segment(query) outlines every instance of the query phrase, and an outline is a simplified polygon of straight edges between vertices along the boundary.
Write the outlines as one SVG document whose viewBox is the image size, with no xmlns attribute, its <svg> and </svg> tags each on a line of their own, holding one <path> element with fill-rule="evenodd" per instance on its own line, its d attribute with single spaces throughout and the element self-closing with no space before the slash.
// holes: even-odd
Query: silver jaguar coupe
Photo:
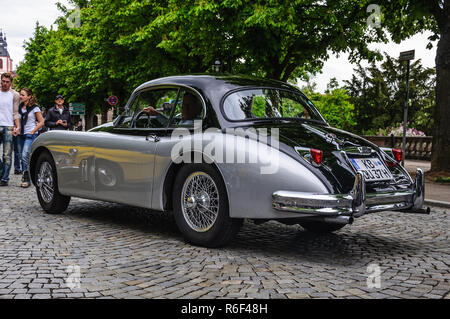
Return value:
<svg viewBox="0 0 450 319">
<path fill-rule="evenodd" d="M 365 214 L 382 211 L 397 211 L 401 213 L 430 213 L 424 207 L 424 175 L 419 168 L 414 181 L 400 164 L 402 154 L 400 150 L 383 149 L 356 135 L 331 127 L 308 98 L 294 86 L 281 82 L 251 77 L 233 76 L 190 75 L 161 78 L 144 83 L 133 92 L 125 107 L 125 111 L 113 121 L 85 132 L 63 131 L 50 131 L 40 135 L 33 144 L 30 155 L 30 173 L 41 206 L 47 213 L 56 214 L 67 210 L 71 196 L 118 203 L 172 213 L 181 233 L 192 244 L 210 247 L 222 246 L 229 242 L 239 230 L 245 218 L 261 222 L 273 220 L 289 224 L 299 224 L 307 230 L 315 232 L 328 232 L 338 230 Z"/>
</svg>

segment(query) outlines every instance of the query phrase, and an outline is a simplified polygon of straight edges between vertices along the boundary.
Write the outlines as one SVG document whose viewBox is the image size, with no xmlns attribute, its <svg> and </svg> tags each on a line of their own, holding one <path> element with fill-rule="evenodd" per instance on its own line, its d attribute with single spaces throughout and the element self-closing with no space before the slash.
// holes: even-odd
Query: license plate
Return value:
<svg viewBox="0 0 450 319">
<path fill-rule="evenodd" d="M 350 158 L 351 163 L 355 169 L 361 171 L 366 181 L 377 181 L 390 180 L 394 178 L 391 173 L 387 168 L 382 162 L 382 161 L 377 158 Z"/>
</svg>

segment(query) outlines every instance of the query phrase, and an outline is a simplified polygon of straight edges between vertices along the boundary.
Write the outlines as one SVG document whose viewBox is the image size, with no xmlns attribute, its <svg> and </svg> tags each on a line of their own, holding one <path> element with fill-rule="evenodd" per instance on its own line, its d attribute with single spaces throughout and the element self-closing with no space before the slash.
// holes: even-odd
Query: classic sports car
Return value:
<svg viewBox="0 0 450 319">
<path fill-rule="evenodd" d="M 42 209 L 51 214 L 61 213 L 67 209 L 71 196 L 120 203 L 162 211 L 173 212 L 176 223 L 184 237 L 193 244 L 212 247 L 224 245 L 237 233 L 244 219 L 251 219 L 258 223 L 273 220 L 289 224 L 298 224 L 310 231 L 321 232 L 336 231 L 367 213 L 391 210 L 414 213 L 429 213 L 429 209 L 424 209 L 424 174 L 419 168 L 414 181 L 400 164 L 402 154 L 400 150 L 381 149 L 363 138 L 329 126 L 310 100 L 295 87 L 278 81 L 240 76 L 189 75 L 161 78 L 144 83 L 134 91 L 125 107 L 125 112 L 113 121 L 85 132 L 50 131 L 38 137 L 32 146 L 30 157 L 30 172 Z"/>
</svg>

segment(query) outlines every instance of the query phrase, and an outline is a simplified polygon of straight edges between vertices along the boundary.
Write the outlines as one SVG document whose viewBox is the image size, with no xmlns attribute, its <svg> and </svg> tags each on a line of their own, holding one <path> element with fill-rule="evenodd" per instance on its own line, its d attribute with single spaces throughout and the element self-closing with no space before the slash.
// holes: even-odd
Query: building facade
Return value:
<svg viewBox="0 0 450 319">
<path fill-rule="evenodd" d="M 7 44 L 6 37 L 0 29 L 0 74 L 13 71 L 13 61 L 10 57 L 9 53 L 7 49 Z"/>
</svg>

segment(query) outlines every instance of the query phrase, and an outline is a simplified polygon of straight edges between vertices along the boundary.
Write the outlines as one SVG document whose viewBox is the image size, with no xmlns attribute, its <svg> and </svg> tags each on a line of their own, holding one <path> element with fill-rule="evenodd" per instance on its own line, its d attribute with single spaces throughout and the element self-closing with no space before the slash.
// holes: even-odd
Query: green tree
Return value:
<svg viewBox="0 0 450 319">
<path fill-rule="evenodd" d="M 345 82 L 355 108 L 356 122 L 356 130 L 362 134 L 373 134 L 381 128 L 386 128 L 403 121 L 403 111 L 405 99 L 406 81 L 406 65 L 391 57 L 385 53 L 385 60 L 379 65 L 372 63 L 365 68 L 358 64 L 351 79 Z M 435 100 L 435 70 L 431 68 L 423 68 L 420 59 L 411 63 L 409 97 L 409 106 L 408 115 L 410 126 L 423 131 L 428 135 L 432 135 L 434 130 L 432 114 L 434 110 Z"/>
<path fill-rule="evenodd" d="M 431 171 L 445 171 L 450 172 L 450 127 L 448 124 L 450 120 L 450 87 L 450 0 L 399 0 L 395 1 L 383 0 L 376 2 L 380 5 L 383 18 L 382 26 L 391 34 L 393 40 L 398 42 L 424 30 L 428 30 L 433 33 L 429 40 L 438 40 L 436 59 L 436 105 L 434 111 L 434 125 L 431 167 Z"/>
<path fill-rule="evenodd" d="M 387 42 L 389 34 L 393 40 L 398 42 L 424 30 L 433 32 L 432 40 L 439 39 L 436 60 L 436 105 L 434 113 L 435 123 L 432 162 L 432 170 L 450 170 L 450 106 L 450 0 L 377 0 L 381 13 L 380 26 L 373 28 L 367 26 L 372 16 L 368 10 L 372 0 L 348 0 L 330 1 L 308 0 L 272 0 L 268 1 L 234 0 L 145 0 L 71 0 L 72 5 L 77 5 L 81 10 L 81 28 L 68 28 L 66 20 L 72 12 L 60 5 L 62 15 L 58 22 L 57 29 L 42 33 L 43 39 L 36 37 L 29 40 L 28 44 L 45 42 L 43 47 L 27 46 L 30 61 L 26 60 L 18 71 L 22 83 L 32 87 L 36 86 L 44 93 L 61 89 L 74 100 L 87 102 L 87 112 L 92 115 L 98 108 L 104 114 L 107 107 L 103 100 L 108 94 L 115 93 L 123 103 L 135 85 L 159 76 L 208 71 L 216 57 L 223 61 L 225 69 L 238 73 L 252 74 L 286 81 L 318 71 L 330 53 L 350 52 L 350 61 L 382 59 L 380 53 L 369 51 L 368 44 L 381 41 Z"/>
<path fill-rule="evenodd" d="M 365 33 L 367 15 L 365 8 L 370 1 L 347 0 L 328 2 L 306 0 L 242 1 L 199 1 L 173 0 L 159 4 L 156 19 L 150 19 L 131 33 L 123 33 L 123 37 L 117 42 L 132 47 L 148 47 L 161 49 L 174 60 L 186 62 L 181 71 L 192 71 L 192 69 L 205 72 L 217 57 L 225 64 L 225 69 L 238 73 L 253 74 L 286 81 L 307 71 L 317 71 L 328 57 L 328 52 L 350 51 L 352 59 L 360 57 L 374 59 L 378 55 L 367 49 L 367 44 L 380 38 L 382 33 L 375 30 Z M 130 15 L 139 16 L 154 9 L 150 0 L 141 5 L 128 6 L 127 11 Z"/>
<path fill-rule="evenodd" d="M 33 89 L 34 93 L 38 98 L 39 104 L 43 107 L 49 109 L 54 103 L 56 81 L 54 81 L 50 75 L 50 60 L 43 57 L 43 55 L 51 41 L 54 31 L 46 28 L 36 23 L 35 31 L 32 38 L 25 42 L 25 47 L 26 51 L 24 61 L 19 65 L 18 72 L 18 77 L 14 84 L 19 88 L 29 87 Z"/>
<path fill-rule="evenodd" d="M 163 1 L 113 0 L 72 0 L 70 4 L 80 8 L 81 25 L 74 28 L 67 25 L 67 20 L 72 14 L 71 10 L 59 4 L 62 14 L 57 23 L 57 29 L 45 38 L 46 44 L 40 49 L 33 46 L 26 47 L 30 55 L 39 56 L 38 63 L 26 60 L 18 71 L 24 84 L 45 83 L 49 85 L 48 90 L 38 89 L 42 95 L 52 91 L 61 91 L 73 101 L 86 102 L 89 118 L 98 110 L 105 114 L 108 107 L 102 100 L 110 94 L 116 94 L 123 103 L 136 85 L 154 78 L 174 74 L 208 72 L 214 60 L 218 57 L 224 64 L 225 70 L 231 70 L 235 73 L 253 74 L 285 81 L 301 77 L 308 72 L 317 72 L 330 51 L 334 52 L 351 51 L 352 58 L 361 57 L 372 59 L 378 56 L 367 49 L 367 43 L 379 39 L 380 32 L 365 33 L 367 14 L 364 9 L 367 1 L 347 0 L 329 3 L 308 0 L 296 1 L 281 0 L 266 2 L 244 1 L 184 1 L 179 0 Z M 39 39 L 31 38 L 30 43 Z"/>
<path fill-rule="evenodd" d="M 332 126 L 338 128 L 348 131 L 355 132 L 356 123 L 354 107 L 351 102 L 351 98 L 346 88 L 340 88 L 336 78 L 332 78 L 328 84 L 325 94 L 318 93 L 310 90 L 307 87 L 303 88 L 304 93 L 308 95 L 308 96 L 318 109 L 327 122 Z"/>
</svg>

